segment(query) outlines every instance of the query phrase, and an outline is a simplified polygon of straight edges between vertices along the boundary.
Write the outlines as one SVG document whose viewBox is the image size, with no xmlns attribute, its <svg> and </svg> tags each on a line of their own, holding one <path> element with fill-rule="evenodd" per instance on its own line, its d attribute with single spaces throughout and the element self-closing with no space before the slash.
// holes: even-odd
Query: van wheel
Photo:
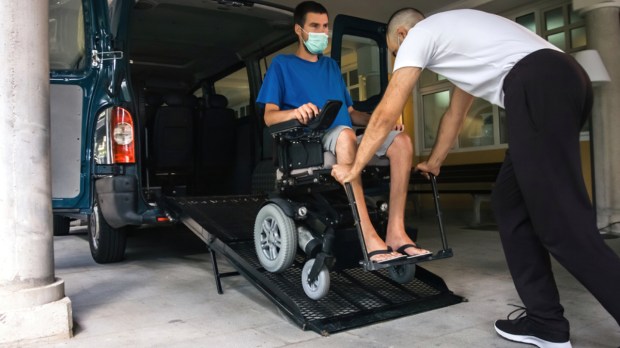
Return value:
<svg viewBox="0 0 620 348">
<path fill-rule="evenodd" d="M 56 236 L 65 236 L 69 234 L 70 226 L 70 218 L 68 217 L 57 215 L 53 215 L 53 235 Z"/>
<path fill-rule="evenodd" d="M 287 216 L 278 205 L 271 203 L 264 206 L 257 215 L 254 228 L 254 237 L 256 253 L 261 264 L 267 271 L 275 273 L 284 271 L 292 264 L 296 255 L 297 247 L 297 233 L 293 219 Z"/>
<path fill-rule="evenodd" d="M 95 202 L 93 209 L 93 213 L 89 215 L 88 221 L 89 239 L 89 243 L 92 257 L 96 262 L 101 264 L 121 261 L 124 257 L 126 242 L 126 232 L 125 228 L 114 229 L 105 220 L 101 212 L 99 205 Z"/>
<path fill-rule="evenodd" d="M 411 282 L 415 278 L 416 268 L 416 264 L 405 264 L 403 265 L 393 266 L 388 268 L 389 276 L 395 281 L 401 284 L 405 284 Z"/>
</svg>

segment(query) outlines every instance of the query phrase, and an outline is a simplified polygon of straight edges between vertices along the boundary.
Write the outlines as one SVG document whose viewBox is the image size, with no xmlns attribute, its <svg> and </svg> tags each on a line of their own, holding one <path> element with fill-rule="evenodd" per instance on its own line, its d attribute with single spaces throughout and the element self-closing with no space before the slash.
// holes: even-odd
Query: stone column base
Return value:
<svg viewBox="0 0 620 348">
<path fill-rule="evenodd" d="M 30 306 L 4 306 L 0 307 L 0 345 L 10 343 L 25 342 L 43 339 L 64 339 L 71 338 L 73 333 L 73 326 L 71 302 L 69 298 L 64 296 L 64 281 L 57 279 L 57 281 L 49 286 L 43 287 L 47 289 L 46 293 L 58 293 L 57 287 L 62 287 L 61 297 L 51 302 L 43 303 L 35 303 L 38 301 L 32 301 Z M 17 300 L 13 303 L 19 303 L 24 297 L 22 292 L 18 291 L 14 296 L 5 293 L 5 300 L 9 300 L 12 297 Z M 25 291 L 31 293 L 32 288 Z M 40 296 L 34 296 L 40 298 Z"/>
</svg>

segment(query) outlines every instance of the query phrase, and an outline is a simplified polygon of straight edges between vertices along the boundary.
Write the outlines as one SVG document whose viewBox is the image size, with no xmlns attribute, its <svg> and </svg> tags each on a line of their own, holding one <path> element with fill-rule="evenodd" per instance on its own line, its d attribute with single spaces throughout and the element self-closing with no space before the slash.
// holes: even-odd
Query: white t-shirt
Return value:
<svg viewBox="0 0 620 348">
<path fill-rule="evenodd" d="M 426 68 L 445 77 L 461 89 L 471 94 L 503 107 L 504 101 L 503 80 L 514 65 L 528 54 L 541 49 L 559 49 L 526 28 L 506 18 L 476 10 L 464 9 L 444 12 L 433 15 L 421 21 L 411 29 L 399 49 L 394 66 L 394 71 L 404 67 L 413 67 Z"/>
</svg>

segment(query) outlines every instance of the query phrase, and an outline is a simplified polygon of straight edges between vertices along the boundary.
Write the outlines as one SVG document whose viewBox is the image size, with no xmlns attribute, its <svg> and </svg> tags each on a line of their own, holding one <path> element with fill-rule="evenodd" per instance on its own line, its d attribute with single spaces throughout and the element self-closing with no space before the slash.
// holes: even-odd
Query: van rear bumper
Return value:
<svg viewBox="0 0 620 348">
<path fill-rule="evenodd" d="M 156 223 L 156 215 L 155 211 L 148 210 L 143 213 L 137 213 L 138 201 L 138 187 L 136 177 L 131 175 L 119 175 L 117 176 L 111 176 L 98 179 L 95 184 L 97 201 L 104 218 L 109 225 L 114 228 L 120 228 L 129 225 L 140 225 L 146 223 Z"/>
</svg>

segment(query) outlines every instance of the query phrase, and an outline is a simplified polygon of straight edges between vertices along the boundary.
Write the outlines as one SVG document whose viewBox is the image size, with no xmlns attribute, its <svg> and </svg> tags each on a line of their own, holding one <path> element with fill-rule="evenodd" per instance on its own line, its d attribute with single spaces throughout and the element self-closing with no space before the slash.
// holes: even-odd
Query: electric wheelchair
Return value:
<svg viewBox="0 0 620 348">
<path fill-rule="evenodd" d="M 342 186 L 331 175 L 331 166 L 336 163 L 334 154 L 323 150 L 321 138 L 333 121 L 342 105 L 341 101 L 327 101 L 318 116 L 305 126 L 294 119 L 274 125 L 268 128 L 274 140 L 274 157 L 277 167 L 275 189 L 257 214 L 254 227 L 254 243 L 259 262 L 269 272 L 282 272 L 291 266 L 297 257 L 298 248 L 303 252 L 305 261 L 301 274 L 301 281 L 304 292 L 310 298 L 316 300 L 323 298 L 328 292 L 330 284 L 330 271 L 360 266 L 371 272 L 386 267 L 391 278 L 399 283 L 407 283 L 415 278 L 415 262 L 452 255 L 447 246 L 440 221 L 440 230 L 445 248 L 434 255 L 428 255 L 422 258 L 402 259 L 380 263 L 369 261 L 362 235 L 356 204 L 349 184 Z M 363 172 L 362 177 L 368 210 L 372 222 L 381 237 L 385 238 L 388 216 L 389 160 L 375 158 Z"/>
</svg>

